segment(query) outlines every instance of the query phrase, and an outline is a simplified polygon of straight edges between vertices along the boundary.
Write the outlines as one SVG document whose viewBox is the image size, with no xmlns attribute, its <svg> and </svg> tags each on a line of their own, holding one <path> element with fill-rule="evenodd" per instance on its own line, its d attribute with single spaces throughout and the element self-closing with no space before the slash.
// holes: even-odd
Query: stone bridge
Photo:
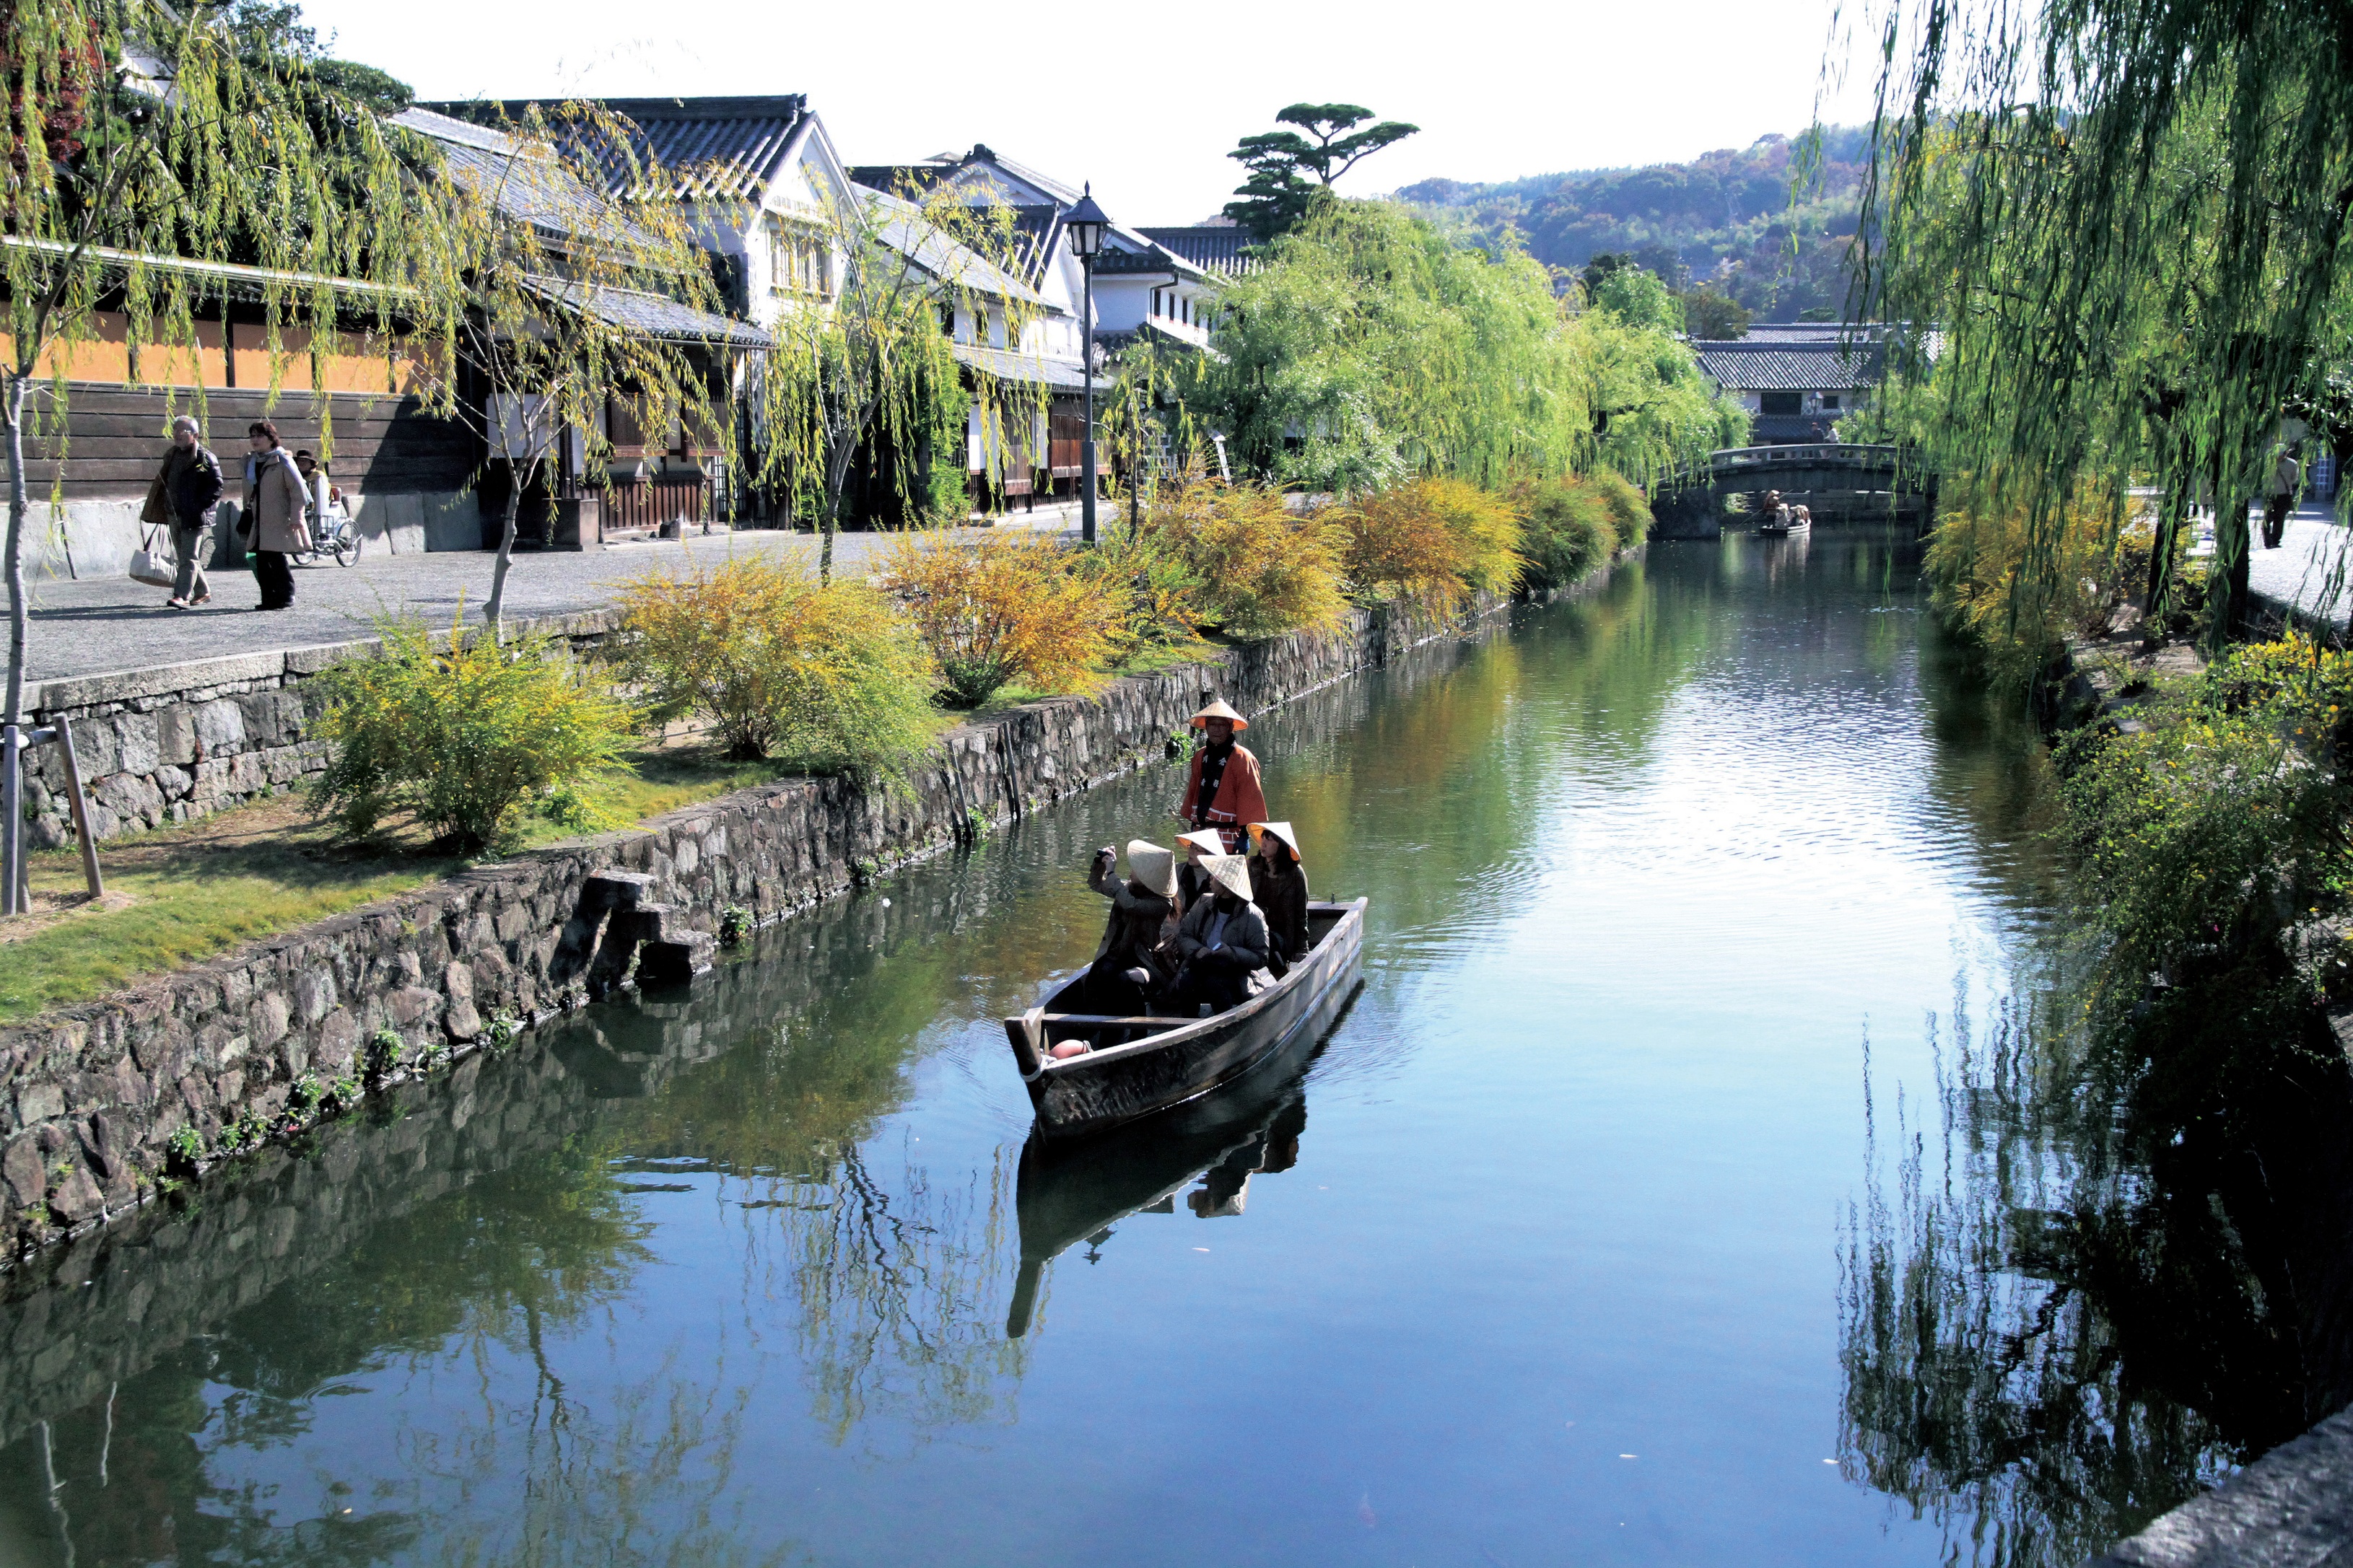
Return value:
<svg viewBox="0 0 2353 1568">
<path fill-rule="evenodd" d="M 1747 514 L 1732 509 L 1734 498 L 1760 496 L 1768 489 L 1778 489 L 1786 502 L 1807 505 L 1816 521 L 1905 522 L 1926 531 L 1935 509 L 1937 476 L 1925 468 L 1916 449 L 1892 445 L 1811 443 L 1719 449 L 1704 464 L 1660 480 L 1653 489 L 1654 538 L 1716 538 L 1726 525 L 1741 530 L 1750 526 Z"/>
</svg>

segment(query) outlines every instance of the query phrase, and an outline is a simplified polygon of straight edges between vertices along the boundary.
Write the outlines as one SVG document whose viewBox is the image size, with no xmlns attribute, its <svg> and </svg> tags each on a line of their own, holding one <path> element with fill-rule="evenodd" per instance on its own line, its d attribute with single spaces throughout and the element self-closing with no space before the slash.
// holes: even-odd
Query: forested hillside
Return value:
<svg viewBox="0 0 2353 1568">
<path fill-rule="evenodd" d="M 1836 316 L 1845 300 L 1845 248 L 1856 227 L 1860 180 L 1870 148 L 1867 127 L 1833 127 L 1821 132 L 1819 164 L 1802 189 L 1792 192 L 1802 143 L 1782 134 L 1767 135 L 1746 149 L 1714 151 L 1686 163 L 1546 174 L 1484 185 L 1435 178 L 1400 189 L 1398 197 L 1491 236 L 1514 227 L 1536 258 L 1560 272 L 1576 272 L 1599 254 L 1626 254 L 1681 289 L 1711 282 L 1766 321 Z"/>
</svg>

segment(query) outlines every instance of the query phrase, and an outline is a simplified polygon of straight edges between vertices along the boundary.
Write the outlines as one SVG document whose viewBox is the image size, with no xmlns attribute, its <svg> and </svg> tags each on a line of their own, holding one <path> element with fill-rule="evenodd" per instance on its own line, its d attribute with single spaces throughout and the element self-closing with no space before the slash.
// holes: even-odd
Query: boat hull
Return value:
<svg viewBox="0 0 2353 1568">
<path fill-rule="evenodd" d="M 1215 1016 L 1168 1026 L 1170 1019 L 1150 1020 L 1159 1031 L 1141 1039 L 1059 1061 L 1043 1054 L 1056 1032 L 1058 1015 L 1044 1007 L 1005 1024 L 1035 1110 L 1039 1134 L 1049 1141 L 1083 1138 L 1164 1111 L 1208 1093 L 1303 1040 L 1318 1037 L 1351 994 L 1360 970 L 1366 900 L 1311 906 L 1311 920 L 1319 915 L 1331 922 L 1306 956 L 1283 977 L 1250 1001 Z"/>
</svg>

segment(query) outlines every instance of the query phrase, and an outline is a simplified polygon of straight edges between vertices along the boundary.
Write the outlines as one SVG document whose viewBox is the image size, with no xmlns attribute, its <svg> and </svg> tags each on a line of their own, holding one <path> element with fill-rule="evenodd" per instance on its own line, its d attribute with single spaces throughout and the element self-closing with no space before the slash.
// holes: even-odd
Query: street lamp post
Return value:
<svg viewBox="0 0 2353 1568">
<path fill-rule="evenodd" d="M 1083 333 L 1084 429 L 1082 450 L 1082 540 L 1091 546 L 1096 540 L 1097 464 L 1095 441 L 1092 363 L 1093 321 L 1092 304 L 1092 279 L 1095 258 L 1101 251 L 1110 221 L 1092 198 L 1090 183 L 1078 204 L 1063 218 L 1072 254 L 1081 261 L 1083 277 L 1082 330 Z"/>
</svg>

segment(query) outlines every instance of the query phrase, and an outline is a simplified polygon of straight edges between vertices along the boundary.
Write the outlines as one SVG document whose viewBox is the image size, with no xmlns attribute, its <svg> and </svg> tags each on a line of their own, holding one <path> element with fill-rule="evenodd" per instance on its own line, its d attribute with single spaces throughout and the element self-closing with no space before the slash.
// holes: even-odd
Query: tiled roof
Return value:
<svg viewBox="0 0 2353 1568">
<path fill-rule="evenodd" d="M 605 198 L 561 166 L 524 153 L 522 142 L 500 131 L 414 107 L 395 117 L 395 122 L 439 142 L 446 163 L 459 180 L 489 192 L 501 213 L 560 238 L 578 236 L 615 220 L 607 211 Z"/>
<path fill-rule="evenodd" d="M 1879 353 L 1875 344 L 1843 348 L 1836 344 L 1789 346 L 1776 342 L 1695 341 L 1691 345 L 1704 372 L 1724 388 L 1739 391 L 1788 390 L 1840 390 L 1868 384 L 1878 379 Z"/>
<path fill-rule="evenodd" d="M 769 337 L 744 323 L 692 309 L 667 297 L 640 291 L 587 285 L 548 276 L 530 279 L 530 289 L 543 298 L 593 316 L 607 323 L 668 341 L 756 349 L 769 346 Z"/>
<path fill-rule="evenodd" d="M 638 127 L 640 155 L 662 164 L 681 184 L 681 195 L 694 200 L 755 200 L 765 192 L 790 141 L 807 113 L 806 95 L 670 98 L 618 98 L 590 100 Z M 532 100 L 510 100 L 435 103 L 430 110 L 480 122 L 521 119 Z M 545 112 L 562 107 L 560 100 L 539 105 Z"/>
<path fill-rule="evenodd" d="M 909 163 L 851 166 L 850 176 L 857 183 L 896 193 L 903 183 L 923 191 L 970 168 L 992 166 L 1016 181 L 1027 184 L 1066 207 L 1076 205 L 1082 191 L 998 154 L 985 144 L 976 144 L 967 153 L 944 153 Z"/>
<path fill-rule="evenodd" d="M 1062 389 L 1081 389 L 1084 386 L 1084 372 L 1082 364 L 976 345 L 960 343 L 952 345 L 952 353 L 958 362 L 998 379 Z"/>
<path fill-rule="evenodd" d="M 1258 269 L 1258 258 L 1242 254 L 1250 242 L 1249 232 L 1238 226 L 1210 226 L 1174 227 L 1146 227 L 1136 231 L 1164 248 L 1208 271 L 1236 277 Z"/>
<path fill-rule="evenodd" d="M 1050 302 L 1029 287 L 977 252 L 953 240 L 922 219 L 919 209 L 901 199 L 875 190 L 861 198 L 881 204 L 875 226 L 877 239 L 912 259 L 924 273 L 950 284 L 979 290 L 997 298 L 1046 307 Z"/>
</svg>

